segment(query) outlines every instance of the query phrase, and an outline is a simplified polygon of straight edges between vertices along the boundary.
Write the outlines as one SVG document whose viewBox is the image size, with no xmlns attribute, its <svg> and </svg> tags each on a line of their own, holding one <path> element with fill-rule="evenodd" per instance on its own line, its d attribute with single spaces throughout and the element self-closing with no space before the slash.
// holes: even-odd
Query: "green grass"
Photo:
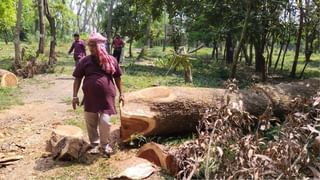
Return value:
<svg viewBox="0 0 320 180">
<path fill-rule="evenodd" d="M 82 105 L 81 107 L 77 107 L 76 110 L 70 109 L 67 111 L 72 114 L 73 114 L 73 118 L 69 119 L 68 119 L 64 122 L 68 125 L 71 125 L 76 126 L 80 128 L 84 131 L 86 132 L 87 131 L 85 122 L 84 117 L 84 111 Z"/>
<path fill-rule="evenodd" d="M 57 171 L 55 174 L 51 179 L 62 179 L 60 180 L 69 179 L 102 179 L 100 178 L 106 179 L 110 177 L 114 177 L 120 172 L 117 172 L 114 168 L 110 166 L 109 161 L 103 158 L 98 158 L 95 162 L 89 165 L 86 165 L 82 163 L 68 162 L 62 162 L 64 163 L 58 162 L 56 164 Z M 46 179 L 49 177 L 45 177 Z"/>
<path fill-rule="evenodd" d="M 19 95 L 20 94 L 20 90 L 17 88 L 0 88 L 0 110 L 7 109 L 11 106 L 16 105 L 21 105 L 23 104 L 21 99 Z"/>
</svg>

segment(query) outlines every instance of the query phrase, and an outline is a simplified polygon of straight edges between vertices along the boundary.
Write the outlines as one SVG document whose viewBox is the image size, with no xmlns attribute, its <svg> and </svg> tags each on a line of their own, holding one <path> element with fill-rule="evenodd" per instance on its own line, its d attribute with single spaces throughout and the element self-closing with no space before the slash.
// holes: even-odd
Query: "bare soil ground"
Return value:
<svg viewBox="0 0 320 180">
<path fill-rule="evenodd" d="M 114 176 L 132 163 L 128 160 L 134 156 L 137 150 L 132 149 L 119 151 L 109 159 L 99 157 L 91 164 L 83 164 L 75 162 L 54 162 L 45 150 L 46 142 L 50 136 L 53 127 L 60 124 L 65 124 L 68 119 L 71 119 L 78 115 L 72 109 L 71 105 L 68 101 L 72 95 L 72 88 L 73 80 L 71 76 L 50 74 L 52 75 L 39 75 L 32 79 L 26 80 L 22 80 L 20 84 L 22 90 L 21 97 L 25 105 L 14 106 L 6 110 L 0 111 L 0 157 L 7 157 L 17 155 L 22 155 L 24 159 L 18 160 L 15 164 L 0 168 L 0 179 L 48 179 L 52 178 L 71 179 L 104 179 Z M 120 125 L 114 125 L 112 129 L 117 132 Z M 159 179 L 159 176 L 154 175 L 150 179 Z M 119 133 L 112 133 L 116 136 L 119 136 Z"/>
</svg>

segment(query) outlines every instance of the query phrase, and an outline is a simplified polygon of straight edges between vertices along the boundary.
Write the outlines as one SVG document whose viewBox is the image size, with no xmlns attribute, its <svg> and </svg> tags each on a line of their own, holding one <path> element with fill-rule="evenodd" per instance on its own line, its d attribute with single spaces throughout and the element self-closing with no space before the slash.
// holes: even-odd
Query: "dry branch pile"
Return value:
<svg viewBox="0 0 320 180">
<path fill-rule="evenodd" d="M 209 109 L 205 112 L 198 131 L 198 139 L 185 143 L 176 149 L 171 149 L 175 156 L 181 171 L 177 174 L 178 178 L 185 179 L 190 178 L 193 176 L 210 178 L 239 178 L 243 179 L 252 178 L 265 178 L 272 179 L 276 178 L 311 177 L 320 178 L 320 92 L 316 95 L 309 99 L 296 98 L 292 100 L 290 106 L 291 111 L 288 114 L 285 121 L 281 122 L 270 113 L 272 111 L 266 111 L 261 117 L 255 117 L 246 112 L 236 109 L 231 109 L 227 106 L 217 109 Z"/>
</svg>

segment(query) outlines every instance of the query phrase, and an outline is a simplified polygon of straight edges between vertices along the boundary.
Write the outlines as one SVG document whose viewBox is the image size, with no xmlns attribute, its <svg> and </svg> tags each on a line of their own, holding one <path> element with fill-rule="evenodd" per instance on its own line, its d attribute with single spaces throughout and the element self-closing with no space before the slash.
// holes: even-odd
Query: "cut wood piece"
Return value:
<svg viewBox="0 0 320 180">
<path fill-rule="evenodd" d="M 120 178 L 137 179 L 143 179 L 149 177 L 152 173 L 156 171 L 157 170 L 153 167 L 154 165 L 152 163 L 148 162 L 146 163 L 134 164 L 130 167 L 129 167 L 119 174 L 118 177 Z"/>
<path fill-rule="evenodd" d="M 0 70 L 0 86 L 3 87 L 12 87 L 17 86 L 18 82 L 18 79 L 15 74 L 12 73 L 8 71 L 1 69 Z"/>
<path fill-rule="evenodd" d="M 23 158 L 23 156 L 18 155 L 16 156 L 7 157 L 0 159 L 0 164 L 2 164 L 10 162 L 19 160 Z"/>
<path fill-rule="evenodd" d="M 137 157 L 143 158 L 151 162 L 165 170 L 167 170 L 170 174 L 174 175 L 177 173 L 179 169 L 175 158 L 169 151 L 165 150 L 164 146 L 161 145 L 153 142 L 146 144 L 140 148 L 137 154 Z"/>
<path fill-rule="evenodd" d="M 47 151 L 51 152 L 54 160 L 78 160 L 84 158 L 85 153 L 89 147 L 89 145 L 84 139 L 82 130 L 79 127 L 67 125 L 58 125 L 52 132 L 51 138 L 50 139 L 47 144 Z"/>
<path fill-rule="evenodd" d="M 195 131 L 198 124 L 204 112 L 210 108 L 220 108 L 225 106 L 229 100 L 228 106 L 231 109 L 244 110 L 253 115 L 260 116 L 271 106 L 274 114 L 279 117 L 286 113 L 290 108 L 290 104 L 292 99 L 299 96 L 308 98 L 316 93 L 320 86 L 319 78 L 311 80 L 286 84 L 270 85 L 260 85 L 248 90 L 241 90 L 237 93 L 228 93 L 228 90 L 223 89 L 203 88 L 177 87 L 152 87 L 126 94 L 126 102 L 125 106 L 121 107 L 121 127 L 120 131 L 122 140 L 127 142 L 137 134 L 145 136 L 156 135 L 168 135 L 178 133 L 185 133 Z"/>
</svg>

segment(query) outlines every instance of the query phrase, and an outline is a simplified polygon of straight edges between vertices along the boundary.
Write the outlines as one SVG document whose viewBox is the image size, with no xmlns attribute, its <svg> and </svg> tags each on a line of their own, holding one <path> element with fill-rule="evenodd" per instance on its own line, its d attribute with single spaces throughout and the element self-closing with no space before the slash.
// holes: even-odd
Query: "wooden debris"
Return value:
<svg viewBox="0 0 320 180">
<path fill-rule="evenodd" d="M 23 156 L 19 155 L 15 156 L 13 156 L 7 157 L 3 156 L 5 157 L 0 158 L 0 167 L 4 167 L 10 165 L 15 164 L 15 162 L 21 159 L 23 159 Z"/>
<path fill-rule="evenodd" d="M 71 160 L 78 160 L 84 158 L 85 158 L 85 153 L 89 147 L 89 145 L 84 139 L 82 130 L 79 127 L 67 125 L 59 125 L 53 130 L 51 138 L 47 143 L 47 151 L 51 152 L 54 160 L 62 160 L 66 161 Z"/>
<path fill-rule="evenodd" d="M 12 87 L 17 86 L 18 82 L 18 79 L 15 74 L 12 73 L 8 71 L 1 69 L 0 70 L 0 87 Z"/>
<path fill-rule="evenodd" d="M 165 170 L 167 170 L 170 174 L 175 175 L 178 171 L 179 169 L 175 158 L 171 153 L 166 150 L 165 150 L 164 146 L 161 145 L 153 142 L 146 144 L 140 148 L 137 154 L 137 157 L 143 158 L 151 162 Z"/>
</svg>

